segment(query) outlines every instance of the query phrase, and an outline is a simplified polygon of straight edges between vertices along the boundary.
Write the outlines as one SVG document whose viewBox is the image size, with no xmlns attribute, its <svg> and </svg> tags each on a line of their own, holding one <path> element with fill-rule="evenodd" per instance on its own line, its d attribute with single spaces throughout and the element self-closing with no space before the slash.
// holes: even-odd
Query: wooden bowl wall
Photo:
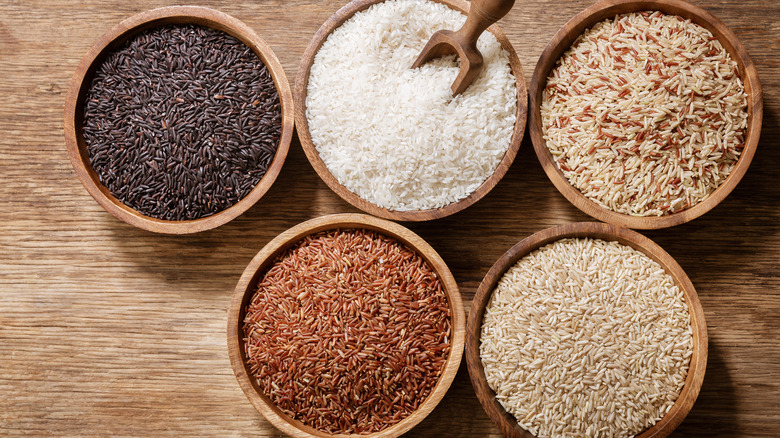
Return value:
<svg viewBox="0 0 780 438">
<path fill-rule="evenodd" d="M 392 222 L 361 214 L 336 214 L 313 219 L 300 224 L 282 233 L 266 245 L 247 266 L 236 287 L 228 314 L 227 338 L 230 361 L 237 379 L 243 391 L 254 407 L 277 428 L 291 436 L 302 438 L 350 437 L 357 438 L 397 437 L 415 426 L 433 410 L 447 391 L 456 375 L 463 353 L 465 333 L 465 312 L 458 287 L 449 269 L 436 251 L 421 238 L 406 228 Z M 272 403 L 258 385 L 247 365 L 243 336 L 243 323 L 247 307 L 256 290 L 258 282 L 277 257 L 309 235 L 327 230 L 356 229 L 372 230 L 395 239 L 417 252 L 433 268 L 441 282 L 442 288 L 448 300 L 451 312 L 451 350 L 439 379 L 431 393 L 415 412 L 398 423 L 382 431 L 370 434 L 334 435 L 319 431 L 291 418 Z"/>
<path fill-rule="evenodd" d="M 192 6 L 173 6 L 146 11 L 124 20 L 100 37 L 81 61 L 73 77 L 65 102 L 65 136 L 68 154 L 77 176 L 86 189 L 100 205 L 117 218 L 127 223 L 146 230 L 162 233 L 179 234 L 199 232 L 220 226 L 239 216 L 257 202 L 268 190 L 278 175 L 288 152 L 294 126 L 294 115 L 292 93 L 283 68 L 269 45 L 250 28 L 238 20 L 226 14 L 209 8 Z M 210 216 L 194 220 L 171 221 L 149 217 L 122 203 L 101 182 L 91 165 L 83 135 L 84 101 L 97 69 L 108 54 L 139 33 L 149 29 L 170 24 L 193 24 L 220 30 L 238 39 L 253 50 L 266 66 L 271 75 L 280 98 L 282 117 L 281 134 L 276 153 L 265 174 L 251 192 L 237 203 L 226 209 Z"/>
<path fill-rule="evenodd" d="M 762 92 L 756 68 L 744 47 L 733 32 L 722 22 L 706 11 L 681 0 L 604 0 L 586 9 L 566 23 L 554 36 L 543 52 L 535 69 L 530 88 L 530 113 L 529 129 L 535 151 L 547 175 L 559 191 L 573 204 L 588 215 L 605 222 L 637 229 L 657 229 L 678 225 L 699 217 L 716 206 L 734 189 L 749 167 L 758 145 L 762 122 Z M 746 130 L 745 146 L 737 163 L 725 181 L 703 201 L 687 209 L 672 214 L 656 217 L 637 217 L 616 212 L 600 206 L 585 196 L 567 180 L 555 162 L 544 140 L 540 110 L 542 95 L 548 76 L 559 58 L 584 31 L 601 21 L 619 14 L 644 10 L 656 10 L 686 18 L 710 31 L 719 41 L 737 63 L 747 96 L 748 126 Z"/>
<path fill-rule="evenodd" d="M 619 242 L 642 252 L 661 265 L 672 277 L 682 292 L 690 313 L 693 345 L 693 352 L 687 377 L 677 400 L 670 410 L 660 421 L 637 436 L 641 438 L 666 437 L 684 420 L 698 396 L 705 373 L 708 351 L 707 330 L 702 307 L 692 283 L 678 263 L 658 245 L 640 234 L 631 230 L 602 223 L 582 222 L 558 226 L 538 232 L 521 241 L 504 254 L 491 268 L 482 281 L 472 302 L 466 332 L 466 359 L 471 381 L 480 402 L 490 417 L 508 438 L 536 438 L 521 427 L 514 416 L 504 410 L 495 397 L 495 392 L 488 386 L 479 351 L 482 322 L 486 307 L 493 292 L 504 273 L 519 260 L 540 247 L 564 238 L 580 238 L 587 237 Z"/>
<path fill-rule="evenodd" d="M 304 151 L 312 166 L 321 178 L 333 191 L 350 204 L 370 214 L 392 220 L 407 221 L 422 221 L 442 218 L 460 211 L 470 206 L 490 192 L 506 173 L 514 160 L 521 143 L 526 123 L 528 95 L 522 67 L 519 59 L 510 42 L 497 25 L 492 25 L 487 29 L 497 38 L 503 49 L 509 53 L 510 67 L 516 80 L 517 96 L 517 119 L 509 147 L 493 174 L 484 181 L 475 191 L 465 198 L 437 209 L 401 211 L 387 209 L 365 200 L 342 185 L 329 170 L 319 155 L 312 141 L 306 114 L 306 103 L 309 74 L 316 55 L 330 34 L 356 13 L 367 9 L 371 6 L 385 0 L 353 0 L 330 17 L 318 30 L 304 53 L 298 71 L 294 94 L 296 103 L 295 117 L 299 137 Z M 470 4 L 462 0 L 434 0 L 466 15 Z"/>
</svg>

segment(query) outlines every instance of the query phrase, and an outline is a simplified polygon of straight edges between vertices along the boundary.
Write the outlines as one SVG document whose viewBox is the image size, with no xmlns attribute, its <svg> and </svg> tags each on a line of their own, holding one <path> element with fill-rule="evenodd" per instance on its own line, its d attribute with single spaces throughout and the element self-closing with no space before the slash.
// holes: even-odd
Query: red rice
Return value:
<svg viewBox="0 0 780 438">
<path fill-rule="evenodd" d="M 380 431 L 408 417 L 431 392 L 437 382 L 449 353 L 450 313 L 447 299 L 435 272 L 416 252 L 396 241 L 372 231 L 347 230 L 325 232 L 308 236 L 277 259 L 261 280 L 248 308 L 244 321 L 245 349 L 250 369 L 264 393 L 285 413 L 309 426 L 324 432 L 365 434 Z"/>
</svg>

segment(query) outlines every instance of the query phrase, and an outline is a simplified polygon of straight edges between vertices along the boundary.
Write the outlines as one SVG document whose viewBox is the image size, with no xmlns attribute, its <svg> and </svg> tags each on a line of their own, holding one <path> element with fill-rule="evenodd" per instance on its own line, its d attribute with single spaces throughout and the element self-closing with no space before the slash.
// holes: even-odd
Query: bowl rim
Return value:
<svg viewBox="0 0 780 438">
<path fill-rule="evenodd" d="M 507 270 L 523 257 L 546 244 L 569 237 L 588 237 L 617 242 L 631 247 L 645 254 L 658 263 L 671 275 L 683 294 L 690 313 L 693 342 L 693 352 L 686 380 L 674 405 L 660 420 L 637 436 L 639 438 L 666 437 L 684 420 L 698 396 L 705 375 L 708 352 L 708 337 L 704 312 L 694 287 L 687 275 L 675 259 L 653 241 L 633 230 L 599 222 L 577 222 L 551 227 L 535 233 L 514 245 L 496 261 L 487 273 L 480 284 L 471 305 L 466 331 L 466 360 L 471 382 L 481 404 L 491 419 L 507 437 L 524 438 L 535 438 L 535 436 L 521 427 L 513 416 L 505 411 L 495 398 L 495 394 L 487 383 L 479 351 L 482 321 L 487 304 L 498 282 Z"/>
<path fill-rule="evenodd" d="M 253 406 L 274 426 L 290 436 L 301 438 L 344 437 L 358 438 L 396 437 L 406 432 L 423 420 L 438 404 L 451 385 L 460 365 L 464 349 L 466 316 L 458 286 L 451 272 L 442 258 L 427 242 L 415 233 L 399 224 L 360 213 L 347 213 L 322 216 L 296 225 L 278 235 L 261 249 L 246 267 L 236 286 L 228 313 L 227 334 L 228 353 L 233 371 L 242 390 Z M 242 326 L 246 306 L 254 294 L 256 285 L 264 273 L 277 257 L 309 235 L 324 231 L 338 229 L 360 229 L 371 230 L 392 238 L 405 245 L 421 256 L 436 272 L 449 303 L 451 314 L 451 350 L 438 381 L 429 395 L 414 412 L 399 422 L 383 430 L 369 434 L 329 434 L 315 429 L 289 417 L 278 408 L 264 395 L 252 377 L 245 358 Z"/>
<path fill-rule="evenodd" d="M 294 101 L 289 83 L 283 68 L 271 47 L 256 33 L 240 20 L 214 9 L 197 6 L 168 6 L 141 12 L 118 23 L 99 37 L 81 60 L 73 76 L 66 96 L 64 116 L 64 130 L 67 152 L 76 176 L 92 197 L 106 210 L 118 219 L 136 227 L 157 233 L 182 234 L 199 232 L 220 226 L 239 216 L 251 207 L 268 191 L 280 172 L 289 150 L 294 128 Z M 236 38 L 253 50 L 266 66 L 272 78 L 279 95 L 282 116 L 281 133 L 276 152 L 264 175 L 246 196 L 231 206 L 210 216 L 192 220 L 164 220 L 147 216 L 128 206 L 112 195 L 100 181 L 91 165 L 82 133 L 83 111 L 83 102 L 95 70 L 109 53 L 140 32 L 168 24 L 194 24 L 222 31 Z"/>
<path fill-rule="evenodd" d="M 351 205 L 375 216 L 398 221 L 424 221 L 442 218 L 458 212 L 474 204 L 490 192 L 504 176 L 514 161 L 522 142 L 526 127 L 528 108 L 528 90 L 523 69 L 518 56 L 511 43 L 496 23 L 487 28 L 497 39 L 503 48 L 509 53 L 511 71 L 515 77 L 515 84 L 517 92 L 517 103 L 516 120 L 512 136 L 507 150 L 495 170 L 479 187 L 466 197 L 457 201 L 435 209 L 401 211 L 384 208 L 362 198 L 345 187 L 335 178 L 319 155 L 312 141 L 306 114 L 307 89 L 310 70 L 316 55 L 331 33 L 354 15 L 386 0 L 353 0 L 332 15 L 318 30 L 312 38 L 303 55 L 297 72 L 294 93 L 296 103 L 295 114 L 298 136 L 304 152 L 315 171 L 330 189 Z M 469 4 L 462 0 L 431 0 L 464 14 L 468 14 Z"/>
<path fill-rule="evenodd" d="M 580 210 L 598 220 L 635 229 L 657 229 L 680 225 L 701 216 L 715 207 L 735 188 L 746 172 L 755 154 L 758 144 L 762 125 L 763 109 L 761 85 L 755 65 L 739 39 L 724 23 L 707 11 L 683 0 L 602 0 L 582 11 L 562 26 L 547 45 L 540 57 L 533 75 L 529 91 L 530 103 L 529 131 L 536 154 L 548 177 L 562 195 Z M 598 22 L 621 13 L 634 12 L 642 10 L 658 10 L 664 13 L 682 16 L 712 32 L 737 63 L 747 98 L 748 124 L 746 130 L 745 145 L 738 161 L 724 182 L 705 199 L 689 208 L 669 215 L 640 217 L 616 212 L 598 205 L 572 186 L 555 163 L 543 137 L 542 123 L 540 111 L 541 97 L 548 75 L 561 55 L 570 47 L 574 40 L 588 28 Z"/>
</svg>

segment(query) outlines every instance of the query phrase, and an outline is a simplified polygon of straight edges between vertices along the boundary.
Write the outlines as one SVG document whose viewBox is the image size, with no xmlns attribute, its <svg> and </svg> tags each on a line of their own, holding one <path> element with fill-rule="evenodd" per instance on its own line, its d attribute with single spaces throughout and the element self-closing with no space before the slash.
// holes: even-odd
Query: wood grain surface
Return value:
<svg viewBox="0 0 780 438">
<path fill-rule="evenodd" d="M 244 215 L 217 229 L 186 236 L 157 235 L 120 222 L 98 205 L 77 180 L 66 154 L 63 130 L 64 95 L 77 64 L 98 37 L 115 24 L 139 11 L 182 2 L 83 0 L 75 3 L 44 0 L 1 0 L 0 5 L 0 241 L 0 436 L 282 436 L 249 404 L 232 373 L 226 347 L 227 308 L 238 279 L 254 255 L 277 234 L 298 223 L 323 214 L 358 211 L 333 193 L 312 170 L 296 138 L 282 172 L 267 194 Z M 780 2 L 769 0 L 699 0 L 694 2 L 722 20 L 738 35 L 758 68 L 764 91 L 764 126 L 756 156 L 739 186 L 717 207 L 694 221 L 669 229 L 644 232 L 679 262 L 696 288 L 708 323 L 709 359 L 701 393 L 689 416 L 672 437 L 780 437 L 780 187 L 777 169 L 780 165 Z M 559 224 L 590 219 L 557 192 L 544 173 L 526 136 L 512 168 L 491 193 L 464 211 L 436 221 L 406 224 L 434 247 L 453 270 L 467 308 L 484 274 L 507 249 L 531 233 Z M 198 2 L 241 19 L 263 37 L 276 52 L 289 78 L 294 78 L 300 58 L 314 32 L 345 1 L 239 0 Z M 538 57 L 557 29 L 592 1 L 524 0 L 500 24 L 518 52 L 528 80 Z M 449 392 L 431 415 L 407 435 L 425 437 L 496 437 L 501 435 L 479 405 L 463 364 Z"/>
</svg>

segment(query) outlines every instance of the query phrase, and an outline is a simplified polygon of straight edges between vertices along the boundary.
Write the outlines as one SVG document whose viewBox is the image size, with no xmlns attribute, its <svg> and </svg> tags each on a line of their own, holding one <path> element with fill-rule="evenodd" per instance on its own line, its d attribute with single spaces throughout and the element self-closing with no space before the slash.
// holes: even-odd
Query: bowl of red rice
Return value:
<svg viewBox="0 0 780 438">
<path fill-rule="evenodd" d="M 527 438 L 561 436 L 618 437 L 666 437 L 685 419 L 700 391 L 707 363 L 707 331 L 703 310 L 693 285 L 679 264 L 658 245 L 635 231 L 605 223 L 584 222 L 561 225 L 535 233 L 509 249 L 487 272 L 473 299 L 466 331 L 466 359 L 472 384 L 483 408 L 506 436 Z"/>
<path fill-rule="evenodd" d="M 457 284 L 443 260 L 422 238 L 396 223 L 360 214 L 340 214 L 311 219 L 284 232 L 267 244 L 250 262 L 236 286 L 228 317 L 228 350 L 234 373 L 245 395 L 260 413 L 280 431 L 295 437 L 396 437 L 408 431 L 432 411 L 447 391 L 459 367 L 464 345 L 465 315 Z"/>
<path fill-rule="evenodd" d="M 743 45 L 729 28 L 709 12 L 680 0 L 664 1 L 606 0 L 587 8 L 564 25 L 547 45 L 536 67 L 530 89 L 530 134 L 539 160 L 552 183 L 577 208 L 599 220 L 636 229 L 657 229 L 681 224 L 698 217 L 715 207 L 734 189 L 747 170 L 758 146 L 762 120 L 762 93 L 756 69 Z"/>
</svg>

